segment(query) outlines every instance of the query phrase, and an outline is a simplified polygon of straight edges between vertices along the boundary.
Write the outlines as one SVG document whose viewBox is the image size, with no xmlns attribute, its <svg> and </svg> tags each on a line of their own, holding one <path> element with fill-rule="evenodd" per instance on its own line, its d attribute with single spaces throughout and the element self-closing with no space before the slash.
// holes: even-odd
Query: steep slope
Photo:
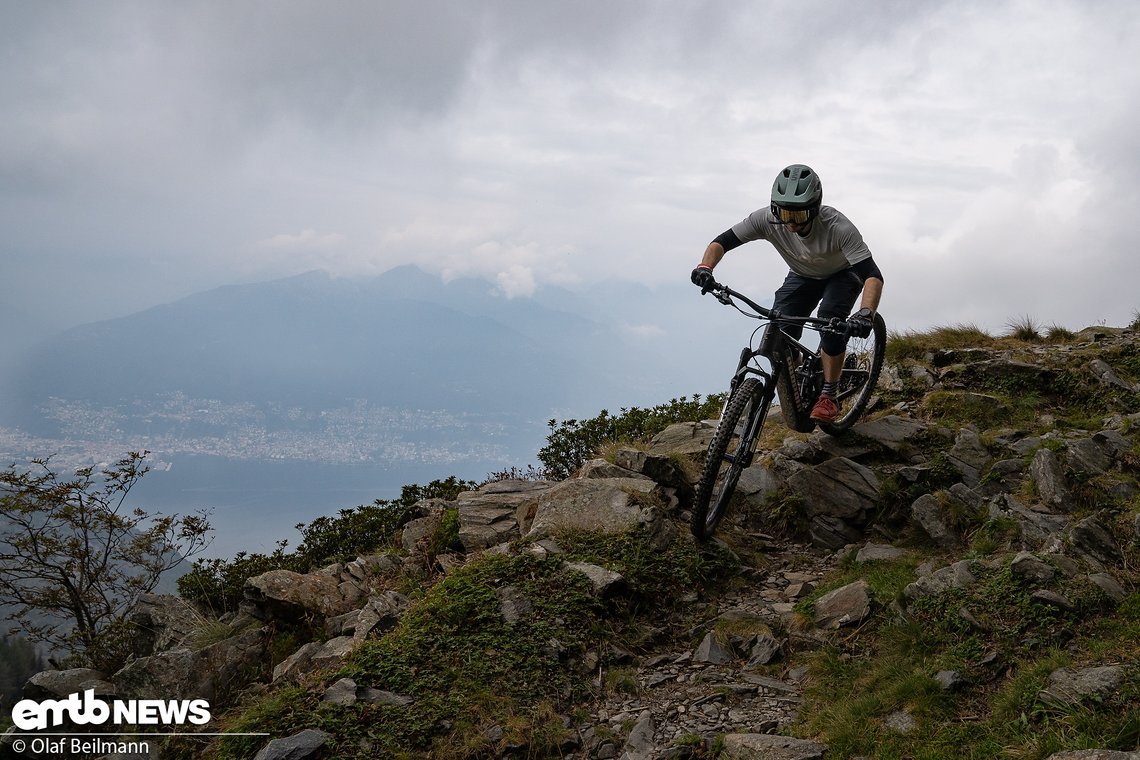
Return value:
<svg viewBox="0 0 1140 760">
<path fill-rule="evenodd" d="M 1098 329 L 1049 343 L 1003 339 L 961 345 L 947 332 L 897 338 L 871 417 L 843 438 L 790 433 L 774 416 L 764 437 L 765 454 L 751 469 L 714 545 L 698 546 L 687 535 L 684 502 L 692 470 L 716 421 L 678 423 L 639 447 L 617 446 L 566 482 L 491 482 L 450 502 L 425 501 L 399 533 L 398 548 L 301 575 L 277 570 L 248 580 L 242 614 L 222 619 L 237 632 L 227 649 L 271 685 L 252 687 L 250 701 L 218 715 L 221 730 L 271 734 L 168 748 L 174 756 L 235 757 L 516 757 L 607 758 L 920 757 L 1129 758 L 1140 749 L 1140 426 L 1140 337 L 1130 331 Z M 215 646 L 154 654 L 109 677 L 123 693 L 187 694 L 188 684 L 164 676 L 173 660 L 233 673 Z M 1123 754 L 1064 754 L 1094 748 Z M 266 641 L 250 649 L 252 629 Z"/>
</svg>

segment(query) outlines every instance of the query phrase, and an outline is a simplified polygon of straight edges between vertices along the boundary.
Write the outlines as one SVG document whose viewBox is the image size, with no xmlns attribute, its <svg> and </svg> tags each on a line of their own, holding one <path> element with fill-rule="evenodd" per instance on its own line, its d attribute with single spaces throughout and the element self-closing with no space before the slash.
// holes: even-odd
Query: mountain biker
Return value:
<svg viewBox="0 0 1140 760">
<path fill-rule="evenodd" d="M 874 315 L 881 297 L 883 277 L 858 229 L 838 210 L 822 204 L 822 183 L 814 170 L 804 164 L 793 164 L 782 170 L 773 183 L 770 206 L 756 211 L 714 239 L 706 248 L 701 262 L 691 273 L 691 281 L 703 289 L 714 282 L 712 271 L 727 252 L 746 242 L 763 239 L 771 243 L 790 268 L 784 283 L 775 293 L 773 309 L 787 316 L 810 316 L 817 305 L 819 318 L 847 317 L 862 290 L 860 309 L 848 319 L 850 334 L 863 338 L 871 334 Z M 846 338 L 824 332 L 820 344 L 824 381 L 822 392 L 810 415 L 817 422 L 833 422 L 839 414 L 836 392 L 846 353 Z M 797 339 L 803 328 L 790 327 L 785 331 Z"/>
</svg>

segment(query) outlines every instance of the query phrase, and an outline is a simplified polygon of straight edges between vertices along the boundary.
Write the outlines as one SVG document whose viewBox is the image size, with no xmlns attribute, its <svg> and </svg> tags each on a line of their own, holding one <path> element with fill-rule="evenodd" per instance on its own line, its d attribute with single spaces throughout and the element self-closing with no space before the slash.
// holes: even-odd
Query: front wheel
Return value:
<svg viewBox="0 0 1140 760">
<path fill-rule="evenodd" d="M 833 423 L 819 423 L 819 428 L 831 435 L 837 435 L 849 429 L 863 414 L 874 392 L 884 362 L 887 330 L 882 316 L 876 312 L 871 334 L 865 338 L 851 338 L 848 342 L 847 351 L 837 390 L 837 396 L 842 411 Z"/>
<path fill-rule="evenodd" d="M 748 378 L 743 381 L 732 396 L 724 411 L 708 450 L 692 508 L 691 530 L 696 539 L 703 540 L 711 537 L 724 514 L 734 492 L 741 473 L 750 463 L 753 444 L 764 421 L 764 394 L 757 378 Z"/>
</svg>

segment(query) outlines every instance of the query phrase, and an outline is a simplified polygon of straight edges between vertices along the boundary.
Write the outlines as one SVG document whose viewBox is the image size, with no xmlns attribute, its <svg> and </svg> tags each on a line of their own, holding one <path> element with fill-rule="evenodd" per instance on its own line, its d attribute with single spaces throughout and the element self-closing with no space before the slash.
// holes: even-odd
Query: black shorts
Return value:
<svg viewBox="0 0 1140 760">
<path fill-rule="evenodd" d="M 811 315 L 818 305 L 818 317 L 823 318 L 839 317 L 844 319 L 849 315 L 863 287 L 863 280 L 850 268 L 823 279 L 813 279 L 789 272 L 783 284 L 776 292 L 773 304 L 774 309 L 785 315 L 806 317 Z M 845 350 L 842 339 L 837 336 L 825 336 L 824 349 L 828 354 L 837 355 Z M 798 339 L 803 329 L 799 327 L 786 327 L 785 332 Z"/>
</svg>

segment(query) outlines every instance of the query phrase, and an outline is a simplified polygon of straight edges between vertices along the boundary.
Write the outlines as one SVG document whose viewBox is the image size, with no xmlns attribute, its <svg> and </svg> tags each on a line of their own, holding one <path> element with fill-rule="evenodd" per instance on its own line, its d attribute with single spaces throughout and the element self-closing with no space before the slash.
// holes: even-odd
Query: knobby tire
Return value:
<svg viewBox="0 0 1140 760">
<path fill-rule="evenodd" d="M 710 538 L 724 515 L 745 465 L 752 441 L 759 433 L 759 429 L 746 438 L 741 435 L 754 406 L 762 402 L 762 389 L 757 378 L 747 378 L 741 383 L 727 404 L 709 447 L 692 508 L 691 530 L 696 539 L 703 540 Z M 757 424 L 758 429 L 763 424 L 762 418 Z"/>
<path fill-rule="evenodd" d="M 841 415 L 832 423 L 819 423 L 820 429 L 831 435 L 837 435 L 847 430 L 860 419 L 872 397 L 884 362 L 887 333 L 885 322 L 881 315 L 876 312 L 871 333 L 867 338 L 853 338 L 849 341 L 847 355 L 839 386 L 841 405 Z M 845 387 L 845 377 L 853 378 Z"/>
</svg>

